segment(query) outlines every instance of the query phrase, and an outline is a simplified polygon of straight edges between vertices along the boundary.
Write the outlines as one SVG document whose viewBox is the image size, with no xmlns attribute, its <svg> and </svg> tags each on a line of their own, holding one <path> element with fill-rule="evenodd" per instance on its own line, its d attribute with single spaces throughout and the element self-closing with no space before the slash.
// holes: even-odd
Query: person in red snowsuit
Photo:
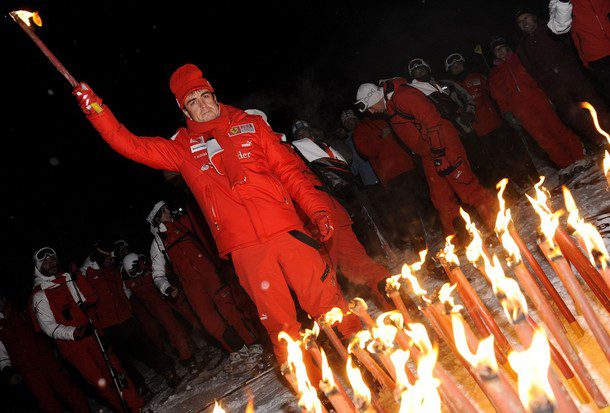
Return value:
<svg viewBox="0 0 610 413">
<path fill-rule="evenodd" d="M 99 326 L 103 331 L 105 336 L 114 348 L 117 355 L 133 380 L 141 394 L 145 399 L 151 394 L 144 378 L 137 368 L 133 364 L 131 359 L 139 360 L 164 378 L 169 387 L 175 387 L 179 379 L 174 370 L 172 360 L 151 342 L 147 338 L 141 326 L 133 314 L 121 275 L 114 259 L 112 246 L 99 242 L 91 256 L 92 264 L 87 270 L 86 279 L 96 292 L 98 298 L 96 305 Z"/>
<path fill-rule="evenodd" d="M 332 237 L 332 224 L 328 206 L 321 202 L 317 192 L 302 174 L 288 149 L 282 146 L 273 132 L 260 117 L 247 114 L 241 110 L 217 102 L 213 88 L 195 65 L 187 64 L 176 70 L 170 80 L 170 87 L 186 117 L 187 126 L 180 129 L 172 139 L 138 137 L 127 130 L 86 84 L 81 84 L 73 91 L 88 119 L 112 148 L 127 157 L 155 168 L 180 172 L 194 195 L 211 229 L 221 257 L 230 255 L 241 283 L 256 305 L 261 321 L 269 333 L 276 355 L 282 362 L 285 358 L 285 348 L 276 337 L 282 329 L 296 339 L 300 328 L 290 290 L 294 291 L 303 309 L 315 318 L 336 307 L 347 313 L 348 306 L 336 282 L 336 276 L 315 250 L 290 234 L 303 228 L 291 202 L 293 197 L 318 227 L 324 240 Z M 338 326 L 339 334 L 347 337 L 361 328 L 356 316 L 349 314 Z"/>
<path fill-rule="evenodd" d="M 124 410 L 100 347 L 93 334 L 98 325 L 90 324 L 99 322 L 95 313 L 96 293 L 84 276 L 77 276 L 75 280 L 70 274 L 61 272 L 55 251 L 45 246 L 34 254 L 35 266 L 35 284 L 31 301 L 36 327 L 55 340 L 61 356 L 78 370 L 83 377 L 116 412 Z M 123 369 L 118 359 L 110 347 L 106 346 L 105 350 L 109 358 L 110 363 L 119 378 L 122 389 L 122 396 L 130 411 L 137 412 L 144 405 L 133 383 Z"/>
<path fill-rule="evenodd" d="M 514 130 L 504 123 L 496 105 L 491 97 L 488 80 L 483 74 L 470 70 L 466 61 L 460 53 L 453 53 L 446 58 L 445 65 L 446 70 L 453 80 L 463 87 L 472 98 L 475 105 L 475 118 L 472 124 L 477 136 L 476 145 L 470 156 L 474 156 L 481 169 L 479 176 L 480 180 L 485 186 L 494 188 L 498 181 L 505 177 L 510 177 L 511 182 L 515 182 L 522 188 L 529 186 L 537 180 L 538 174 L 532 161 L 521 139 Z"/>
<path fill-rule="evenodd" d="M 39 410 L 46 413 L 63 413 L 62 401 L 73 413 L 88 412 L 87 399 L 63 368 L 43 339 L 34 332 L 31 318 L 21 312 L 4 298 L 0 297 L 0 368 L 2 375 L 9 376 L 18 375 L 25 383 L 37 402 Z"/>
<path fill-rule="evenodd" d="M 385 113 L 395 133 L 409 149 L 421 157 L 422 166 L 427 180 L 432 202 L 439 213 L 443 229 L 447 235 L 457 233 L 461 235 L 463 226 L 459 212 L 459 201 L 474 207 L 488 228 L 494 228 L 496 213 L 496 202 L 493 194 L 482 186 L 471 170 L 466 153 L 456 130 L 448 120 L 443 119 L 433 103 L 420 91 L 408 85 L 406 79 L 394 78 L 381 87 L 373 84 L 363 84 L 358 89 L 356 106 L 362 111 L 367 110 L 372 113 Z"/>
<path fill-rule="evenodd" d="M 150 263 L 145 256 L 133 253 L 129 253 L 122 259 L 122 269 L 124 276 L 124 283 L 127 289 L 145 305 L 146 309 L 152 316 L 157 321 L 162 325 L 172 346 L 175 350 L 181 363 L 186 366 L 193 367 L 194 357 L 192 350 L 194 346 L 187 333 L 174 314 L 166 299 L 164 300 L 154 284 L 150 267 Z"/>
<path fill-rule="evenodd" d="M 255 344 L 256 338 L 251 327 L 247 325 L 240 311 L 233 300 L 230 288 L 222 283 L 217 273 L 213 260 L 196 235 L 187 215 L 175 215 L 170 212 L 165 202 L 161 201 L 154 206 L 147 219 L 154 237 L 152 242 L 150 251 L 152 262 L 152 277 L 158 289 L 164 295 L 175 299 L 177 290 L 166 278 L 166 266 L 170 265 L 180 281 L 191 307 L 208 333 L 217 340 L 230 353 L 237 351 L 243 347 Z"/>
<path fill-rule="evenodd" d="M 518 119 L 525 129 L 545 152 L 556 166 L 562 169 L 584 158 L 584 149 L 578 137 L 563 124 L 551 106 L 547 97 L 522 65 L 517 54 L 513 53 L 503 39 L 498 38 L 493 40 L 490 46 L 496 58 L 494 62 L 495 67 L 491 71 L 489 77 L 489 84 L 491 95 L 498 105 L 502 112 L 510 112 Z"/>
</svg>

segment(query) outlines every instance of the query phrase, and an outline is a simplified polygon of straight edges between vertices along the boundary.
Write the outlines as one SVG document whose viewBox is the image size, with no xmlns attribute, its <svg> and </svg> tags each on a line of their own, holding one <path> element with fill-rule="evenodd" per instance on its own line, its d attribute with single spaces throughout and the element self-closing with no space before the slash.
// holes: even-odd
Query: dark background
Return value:
<svg viewBox="0 0 610 413">
<path fill-rule="evenodd" d="M 266 112 L 274 129 L 287 132 L 295 117 L 307 119 L 315 126 L 332 132 L 341 110 L 352 106 L 359 83 L 406 74 L 407 61 L 418 56 L 428 61 L 439 78 L 443 76 L 445 56 L 459 50 L 472 63 L 485 67 L 472 49 L 480 43 L 486 52 L 490 37 L 497 34 L 511 38 L 515 31 L 513 18 L 518 2 L 481 0 L 464 1 L 448 0 L 385 2 L 293 2 L 271 3 L 253 2 L 245 6 L 225 1 L 164 1 L 159 3 L 127 1 L 31 1 L 2 1 L 0 26 L 3 109 L 0 124 L 3 168 L 0 236 L 2 260 L 0 287 L 10 294 L 27 295 L 32 277 L 32 251 L 43 245 L 55 246 L 63 260 L 83 261 L 95 239 L 102 237 L 125 238 L 140 251 L 148 251 L 150 237 L 145 219 L 154 202 L 170 195 L 161 173 L 123 158 L 110 149 L 87 122 L 72 98 L 70 86 L 6 13 L 15 9 L 39 10 L 44 24 L 35 31 L 78 80 L 86 81 L 123 122 L 136 134 L 170 137 L 183 120 L 168 86 L 169 75 L 180 65 L 190 62 L 199 65 L 215 87 L 219 100 L 245 109 L 256 107 Z M 547 1 L 529 1 L 544 17 Z"/>
</svg>

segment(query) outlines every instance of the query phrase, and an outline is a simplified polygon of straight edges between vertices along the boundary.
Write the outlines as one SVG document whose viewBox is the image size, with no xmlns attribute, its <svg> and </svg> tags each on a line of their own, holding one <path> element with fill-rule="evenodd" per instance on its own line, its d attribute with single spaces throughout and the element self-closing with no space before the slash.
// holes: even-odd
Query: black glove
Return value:
<svg viewBox="0 0 610 413">
<path fill-rule="evenodd" d="M 82 326 L 77 327 L 74 332 L 73 335 L 74 339 L 77 341 L 81 340 L 93 334 L 94 328 L 94 326 L 90 323 L 87 324 Z"/>
<path fill-rule="evenodd" d="M 2 375 L 4 381 L 10 386 L 15 386 L 20 385 L 23 381 L 23 380 L 22 376 L 18 374 L 16 370 L 11 366 L 6 366 L 6 367 L 2 369 L 1 375 Z"/>
<path fill-rule="evenodd" d="M 172 286 L 170 286 L 165 289 L 164 294 L 165 295 L 170 299 L 174 300 L 178 297 L 179 293 L 178 289 Z"/>
</svg>

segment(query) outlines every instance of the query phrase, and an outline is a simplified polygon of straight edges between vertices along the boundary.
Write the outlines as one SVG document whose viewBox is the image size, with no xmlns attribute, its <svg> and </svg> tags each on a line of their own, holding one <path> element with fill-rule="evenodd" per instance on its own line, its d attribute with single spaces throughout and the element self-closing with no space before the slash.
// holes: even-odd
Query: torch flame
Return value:
<svg viewBox="0 0 610 413">
<path fill-rule="evenodd" d="M 322 372 L 322 379 L 326 384 L 332 388 L 336 387 L 336 382 L 335 384 L 334 376 L 328 362 L 327 358 L 323 349 L 321 349 L 322 364 L 321 368 Z"/>
<path fill-rule="evenodd" d="M 213 411 L 213 413 L 225 413 L 225 411 L 218 402 L 218 401 L 215 400 L 215 405 Z"/>
<path fill-rule="evenodd" d="M 518 388 L 519 396 L 524 406 L 527 406 L 530 411 L 533 411 L 535 406 L 539 405 L 539 403 L 547 401 L 551 403 L 555 403 L 555 398 L 548 379 L 548 375 L 551 357 L 549 343 L 544 333 L 541 329 L 537 329 L 534 334 L 530 347 L 526 350 L 521 352 L 512 352 L 507 356 L 511 367 L 518 374 Z"/>
<path fill-rule="evenodd" d="M 500 300 L 502 306 L 507 317 L 511 323 L 519 321 L 522 317 L 526 315 L 528 310 L 526 299 L 522 293 L 518 284 L 513 278 L 506 277 L 499 260 L 497 256 L 493 255 L 492 262 L 484 255 L 485 272 L 492 285 L 493 292 Z"/>
<path fill-rule="evenodd" d="M 411 264 L 411 269 L 415 272 L 419 271 L 422 267 L 425 262 L 428 251 L 429 250 L 425 249 L 419 252 L 420 261 L 415 263 Z"/>
<path fill-rule="evenodd" d="M 427 291 L 423 289 L 420 285 L 418 280 L 413 273 L 408 264 L 403 264 L 401 272 L 402 278 L 407 279 L 411 285 L 414 293 L 426 302 L 430 303 L 431 301 L 426 297 Z"/>
<path fill-rule="evenodd" d="M 455 251 L 455 247 L 452 243 L 452 239 L 456 236 L 454 235 L 450 235 L 446 237 L 446 243 L 444 249 L 440 250 L 439 256 L 449 263 L 455 264 L 455 265 L 459 266 L 460 264 L 459 260 L 457 256 L 454 251 Z"/>
<path fill-rule="evenodd" d="M 499 210 L 496 221 L 495 227 L 495 231 L 498 236 L 499 237 L 504 248 L 512 259 L 514 264 L 518 264 L 521 260 L 521 255 L 518 246 L 512 237 L 509 232 L 509 225 L 511 221 L 511 214 L 510 209 L 506 209 L 506 204 L 503 195 L 509 180 L 505 177 L 495 186 L 498 190 Z"/>
<path fill-rule="evenodd" d="M 603 163 L 603 168 L 604 174 L 607 178 L 610 170 L 610 155 L 606 149 Z"/>
<path fill-rule="evenodd" d="M 371 332 L 367 330 L 361 330 L 354 335 L 348 346 L 348 353 L 352 353 L 354 348 L 358 348 L 365 349 L 367 344 L 373 340 Z"/>
<path fill-rule="evenodd" d="M 591 263 L 595 266 L 595 253 L 599 258 L 599 264 L 605 269 L 610 258 L 609 254 L 606 248 L 602 237 L 593 225 L 584 221 L 579 215 L 579 211 L 570 191 L 564 186 L 562 187 L 566 208 L 569 214 L 567 220 L 568 224 L 574 229 L 576 233 L 582 240 L 589 256 Z"/>
<path fill-rule="evenodd" d="M 307 343 L 307 341 L 311 340 L 315 341 L 319 335 L 320 331 L 319 323 L 315 322 L 314 323 L 311 329 L 305 329 L 301 334 L 303 343 Z"/>
<path fill-rule="evenodd" d="M 487 376 L 495 375 L 498 370 L 498 366 L 494 351 L 494 336 L 491 335 L 479 342 L 476 353 L 472 353 L 467 342 L 465 330 L 462 319 L 459 315 L 455 313 L 451 315 L 454 339 L 455 344 L 458 351 L 468 363 L 474 367 L 479 372 Z"/>
<path fill-rule="evenodd" d="M 248 391 L 248 403 L 244 412 L 245 413 L 255 413 L 254 402 L 254 400 L 251 391 Z"/>
<path fill-rule="evenodd" d="M 552 213 L 547 203 L 548 198 L 542 185 L 544 181 L 545 177 L 540 177 L 540 181 L 534 186 L 536 193 L 536 199 L 533 198 L 526 194 L 527 198 L 540 218 L 541 222 L 541 230 L 546 239 L 552 248 L 556 248 L 553 239 L 556 231 L 559 225 L 559 218 L 561 212 Z"/>
<path fill-rule="evenodd" d="M 337 307 L 333 307 L 332 309 L 325 314 L 324 319 L 327 324 L 331 326 L 336 323 L 341 323 L 343 319 L 343 313 L 341 309 Z"/>
<path fill-rule="evenodd" d="M 610 135 L 601 128 L 598 118 L 597 113 L 595 109 L 590 103 L 586 102 L 581 102 L 581 107 L 585 109 L 589 110 L 596 129 L 601 134 L 606 138 L 609 143 L 610 143 Z"/>
<path fill-rule="evenodd" d="M 396 384 L 397 390 L 401 392 L 405 389 L 407 389 L 410 384 L 409 380 L 406 373 L 406 364 L 410 356 L 410 353 L 401 349 L 398 349 L 389 356 L 392 363 L 394 367 L 396 374 Z"/>
<path fill-rule="evenodd" d="M 286 341 L 288 354 L 287 358 L 287 362 L 293 375 L 295 376 L 297 388 L 300 397 L 298 405 L 308 412 L 314 412 L 318 413 L 322 412 L 322 406 L 317 394 L 316 389 L 312 386 L 307 374 L 306 368 L 303 359 L 300 341 L 294 341 L 286 332 L 282 331 L 278 335 L 278 339 Z"/>
<path fill-rule="evenodd" d="M 466 229 L 472 234 L 473 238 L 471 242 L 466 249 L 466 255 L 468 260 L 474 264 L 478 262 L 482 255 L 483 249 L 483 242 L 479 232 L 477 231 L 476 226 L 471 220 L 469 214 L 460 207 L 460 214 L 466 223 Z"/>
<path fill-rule="evenodd" d="M 353 363 L 351 355 L 347 358 L 346 370 L 349 381 L 352 388 L 357 402 L 356 404 L 365 405 L 369 405 L 371 401 L 371 392 L 365 383 L 362 376 L 360 369 Z"/>
<path fill-rule="evenodd" d="M 401 274 L 397 274 L 386 279 L 386 288 L 387 288 L 398 291 L 400 290 L 401 286 L 400 280 L 402 279 L 402 275 Z"/>
<path fill-rule="evenodd" d="M 380 347 L 385 350 L 393 348 L 395 338 L 398 332 L 398 325 L 402 326 L 403 321 L 402 316 L 398 311 L 393 311 L 389 312 L 383 313 L 376 318 L 376 326 L 371 329 L 372 336 L 377 342 Z"/>
<path fill-rule="evenodd" d="M 397 310 L 392 310 L 394 311 L 385 312 L 381 314 L 377 317 L 376 322 L 378 326 L 385 325 L 392 325 L 398 329 L 403 328 L 404 323 L 404 319 L 401 313 Z"/>
<path fill-rule="evenodd" d="M 23 10 L 18 10 L 10 13 L 10 14 L 13 19 L 18 18 L 24 22 L 28 27 L 31 27 L 30 18 L 37 26 L 42 27 L 42 20 L 38 12 L 31 12 Z"/>
<path fill-rule="evenodd" d="M 441 288 L 438 293 L 439 301 L 444 305 L 450 305 L 452 313 L 459 313 L 463 308 L 463 306 L 455 304 L 454 296 L 452 296 L 453 292 L 457 286 L 457 283 L 452 285 L 445 283 Z"/>
</svg>

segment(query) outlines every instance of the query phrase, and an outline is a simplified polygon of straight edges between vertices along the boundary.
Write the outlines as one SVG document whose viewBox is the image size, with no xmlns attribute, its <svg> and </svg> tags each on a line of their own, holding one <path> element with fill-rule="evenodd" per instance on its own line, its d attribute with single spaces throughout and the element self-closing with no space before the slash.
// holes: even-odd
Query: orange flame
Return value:
<svg viewBox="0 0 610 413">
<path fill-rule="evenodd" d="M 426 297 L 427 291 L 423 289 L 420 285 L 418 280 L 413 273 L 408 265 L 404 264 L 401 271 L 402 275 L 402 278 L 408 280 L 412 288 L 413 292 L 423 300 L 429 303 L 432 302 Z"/>
<path fill-rule="evenodd" d="M 11 17 L 14 19 L 18 18 L 24 22 L 28 27 L 31 27 L 30 18 L 37 26 L 42 27 L 42 20 L 38 12 L 31 12 L 23 10 L 17 10 L 19 11 L 14 11 L 10 13 Z"/>
<path fill-rule="evenodd" d="M 385 312 L 381 314 L 377 317 L 376 322 L 378 326 L 385 325 L 391 325 L 399 329 L 403 328 L 404 323 L 404 319 L 401 313 L 397 310 L 392 310 L 394 311 Z"/>
<path fill-rule="evenodd" d="M 371 391 L 365 383 L 362 376 L 360 369 L 353 363 L 351 355 L 347 358 L 346 369 L 347 375 L 351 386 L 354 391 L 354 395 L 356 400 L 356 405 L 362 408 L 362 407 L 370 405 L 371 401 Z"/>
<path fill-rule="evenodd" d="M 402 326 L 403 320 L 402 315 L 397 311 L 393 311 L 380 314 L 376 320 L 376 326 L 371 329 L 371 333 L 376 342 L 377 346 L 385 351 L 394 348 L 394 341 L 398 331 L 397 325 Z M 369 349 L 370 352 L 376 352 L 370 350 L 375 348 L 374 347 Z"/>
<path fill-rule="evenodd" d="M 428 252 L 427 248 L 419 252 L 420 261 L 411 264 L 411 269 L 415 272 L 419 271 L 422 267 L 426 260 L 426 257 Z"/>
<path fill-rule="evenodd" d="M 400 290 L 401 286 L 400 280 L 402 279 L 402 275 L 401 274 L 397 274 L 386 279 L 386 288 L 387 288 L 398 291 Z"/>
<path fill-rule="evenodd" d="M 457 286 L 457 283 L 452 285 L 445 283 L 441 288 L 438 293 L 439 301 L 444 305 L 449 305 L 451 308 L 451 312 L 460 312 L 463 308 L 463 306 L 455 304 L 454 296 L 452 296 L 453 292 Z"/>
<path fill-rule="evenodd" d="M 343 313 L 341 309 L 337 307 L 334 307 L 326 313 L 324 317 L 324 321 L 329 325 L 331 326 L 336 323 L 341 323 L 343 319 Z"/>
<path fill-rule="evenodd" d="M 225 413 L 225 411 L 218 402 L 218 401 L 215 400 L 215 405 L 213 411 L 213 413 Z"/>
<path fill-rule="evenodd" d="M 593 106 L 587 102 L 582 102 L 581 105 L 582 108 L 589 110 L 590 113 L 594 124 L 597 131 L 605 137 L 610 144 L 610 135 L 601 128 L 598 118 L 597 113 Z"/>
<path fill-rule="evenodd" d="M 321 368 L 322 372 L 322 380 L 331 388 L 335 388 L 336 386 L 335 379 L 334 381 L 334 376 L 328 362 L 327 358 L 323 349 L 320 349 L 322 360 L 322 364 Z"/>
<path fill-rule="evenodd" d="M 305 329 L 302 333 L 301 331 L 302 341 L 305 343 L 310 340 L 311 340 L 315 341 L 319 335 L 320 331 L 319 323 L 315 322 L 314 323 L 311 329 Z"/>
<path fill-rule="evenodd" d="M 546 190 L 542 185 L 545 179 L 544 177 L 540 177 L 540 181 L 534 186 L 536 193 L 536 199 L 533 198 L 526 194 L 527 198 L 532 205 L 534 209 L 539 216 L 541 222 L 540 229 L 552 248 L 556 248 L 553 239 L 556 231 L 559 225 L 559 218 L 561 212 L 552 213 L 548 205 L 548 198 L 546 194 Z"/>
<path fill-rule="evenodd" d="M 589 223 L 586 223 L 579 215 L 579 211 L 570 191 L 564 185 L 562 187 L 566 208 L 569 214 L 567 220 L 568 224 L 573 228 L 578 236 L 583 242 L 592 264 L 596 266 L 594 253 L 598 254 L 600 266 L 605 269 L 610 258 L 610 256 L 605 246 L 604 240 L 597 230 L 596 227 Z"/>
<path fill-rule="evenodd" d="M 446 243 L 444 248 L 439 252 L 439 256 L 447 262 L 454 264 L 458 266 L 460 265 L 459 259 L 455 253 L 455 247 L 452 243 L 452 239 L 456 236 L 454 235 L 450 235 L 446 237 Z"/>
<path fill-rule="evenodd" d="M 254 400 L 251 391 L 248 391 L 248 403 L 247 405 L 244 413 L 255 413 Z"/>
<path fill-rule="evenodd" d="M 406 373 L 406 364 L 410 356 L 410 352 L 400 349 L 398 349 L 389 356 L 392 363 L 394 367 L 396 374 L 396 387 L 399 392 L 401 392 L 409 387 L 410 383 L 408 377 Z"/>
<path fill-rule="evenodd" d="M 512 278 L 506 277 L 498 258 L 495 255 L 492 257 L 493 263 L 489 262 L 488 258 L 484 256 L 485 270 L 486 274 L 492 284 L 492 288 L 495 294 L 499 299 L 502 306 L 507 317 L 511 323 L 518 321 L 527 314 L 528 309 L 526 300 L 520 289 L 519 284 Z"/>
<path fill-rule="evenodd" d="M 366 330 L 361 330 L 354 335 L 347 348 L 349 353 L 353 352 L 354 348 L 358 348 L 365 349 L 368 343 L 372 341 L 373 337 L 370 331 Z"/>
<path fill-rule="evenodd" d="M 608 178 L 609 173 L 610 169 L 610 155 L 606 149 L 603 163 L 603 169 L 604 175 Z"/>
<path fill-rule="evenodd" d="M 511 221 L 511 214 L 510 209 L 506 209 L 506 204 L 503 195 L 509 180 L 505 177 L 495 186 L 498 190 L 499 210 L 496 221 L 495 227 L 495 231 L 498 236 L 499 237 L 504 248 L 512 259 L 514 264 L 518 264 L 521 260 L 521 255 L 518 246 L 512 237 L 509 232 L 509 225 Z"/>
<path fill-rule="evenodd" d="M 288 354 L 287 358 L 287 362 L 291 371 L 295 378 L 298 392 L 300 396 L 298 406 L 309 412 L 314 412 L 318 413 L 322 412 L 322 406 L 317 394 L 316 389 L 312 386 L 308 377 L 305 365 L 303 361 L 303 356 L 300 341 L 294 341 L 286 332 L 282 331 L 278 334 L 278 339 L 286 341 Z"/>
<path fill-rule="evenodd" d="M 544 333 L 541 329 L 537 329 L 534 334 L 530 347 L 526 350 L 521 352 L 512 352 L 507 356 L 511 367 L 518 374 L 518 388 L 519 396 L 524 406 L 528 407 L 531 412 L 535 407 L 547 401 L 551 403 L 555 403 L 555 397 L 548 380 L 548 375 L 551 357 L 549 343 Z"/>
<path fill-rule="evenodd" d="M 459 212 L 462 217 L 466 223 L 466 229 L 470 232 L 473 237 L 471 243 L 467 246 L 466 251 L 466 256 L 469 261 L 476 265 L 476 264 L 482 256 L 483 252 L 483 241 L 478 230 L 476 229 L 476 225 L 472 222 L 468 213 L 461 208 L 460 208 Z"/>
<path fill-rule="evenodd" d="M 457 314 L 453 312 L 452 317 L 452 323 L 454 339 L 455 344 L 458 351 L 470 365 L 472 365 L 481 375 L 489 377 L 496 374 L 498 370 L 498 366 L 494 351 L 494 336 L 491 335 L 479 342 L 476 353 L 472 353 L 467 342 L 465 330 L 461 317 Z"/>
</svg>

